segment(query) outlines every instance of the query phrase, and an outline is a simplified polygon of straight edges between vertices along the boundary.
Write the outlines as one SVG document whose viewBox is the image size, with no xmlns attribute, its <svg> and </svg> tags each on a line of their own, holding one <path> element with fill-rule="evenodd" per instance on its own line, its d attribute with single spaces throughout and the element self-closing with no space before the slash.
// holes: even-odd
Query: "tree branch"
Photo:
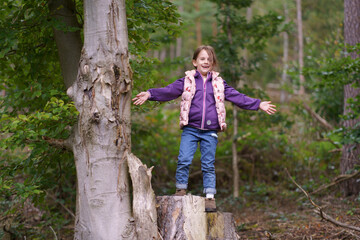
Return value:
<svg viewBox="0 0 360 240">
<path fill-rule="evenodd" d="M 312 205 L 316 208 L 314 211 L 316 213 L 323 219 L 337 226 L 353 230 L 360 232 L 360 228 L 355 226 L 349 225 L 338 221 L 333 218 L 325 213 L 326 212 L 323 212 L 322 208 L 313 202 L 308 193 L 293 179 L 287 169 L 286 167 L 285 170 L 289 177 L 296 186 L 305 194 Z"/>
<path fill-rule="evenodd" d="M 321 125 L 330 130 L 332 130 L 335 128 L 332 125 L 327 122 L 327 121 L 314 111 L 305 103 L 303 103 L 304 108 L 308 111 L 313 118 L 314 119 L 318 121 Z"/>
<path fill-rule="evenodd" d="M 342 175 L 337 176 L 330 184 L 324 185 L 320 187 L 309 194 L 314 194 L 319 192 L 330 187 L 338 184 L 342 182 L 350 179 L 353 178 L 357 177 L 359 175 L 360 177 L 360 171 L 358 171 L 352 174 L 348 174 Z"/>
<path fill-rule="evenodd" d="M 67 139 L 58 139 L 50 138 L 46 136 L 42 136 L 42 139 L 52 146 L 53 146 L 60 149 L 64 149 L 72 151 L 72 139 L 71 137 Z"/>
<path fill-rule="evenodd" d="M 72 211 L 59 201 L 57 201 L 56 197 L 49 193 L 50 192 L 45 191 L 46 195 L 56 202 L 56 203 L 60 204 L 61 208 L 62 206 L 75 220 L 75 215 Z"/>
</svg>

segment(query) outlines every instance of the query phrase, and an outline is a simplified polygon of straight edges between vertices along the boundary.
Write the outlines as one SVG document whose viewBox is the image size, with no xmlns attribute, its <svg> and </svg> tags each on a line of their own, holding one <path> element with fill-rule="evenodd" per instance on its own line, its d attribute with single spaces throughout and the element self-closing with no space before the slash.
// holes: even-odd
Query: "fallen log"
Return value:
<svg viewBox="0 0 360 240">
<path fill-rule="evenodd" d="M 234 240 L 239 238 L 235 230 L 235 226 L 232 213 L 217 212 L 213 213 L 207 213 L 204 211 L 205 207 L 205 198 L 188 194 L 185 196 L 160 196 L 156 198 L 156 201 L 158 226 L 160 234 L 164 240 L 176 239 L 181 240 L 225 240 L 229 239 Z"/>
</svg>

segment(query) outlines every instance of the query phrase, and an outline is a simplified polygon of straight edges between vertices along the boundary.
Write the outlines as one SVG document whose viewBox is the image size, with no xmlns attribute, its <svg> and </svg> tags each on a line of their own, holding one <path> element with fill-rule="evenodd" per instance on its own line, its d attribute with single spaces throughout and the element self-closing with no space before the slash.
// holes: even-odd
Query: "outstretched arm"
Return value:
<svg viewBox="0 0 360 240">
<path fill-rule="evenodd" d="M 150 96 L 150 93 L 148 92 L 140 92 L 140 93 L 136 95 L 136 97 L 131 100 L 133 101 L 135 105 L 141 105 L 146 101 L 147 101 Z"/>
<path fill-rule="evenodd" d="M 181 78 L 163 88 L 155 88 L 149 89 L 145 92 L 140 92 L 140 93 L 136 95 L 136 97 L 132 99 L 135 105 L 142 105 L 145 101 L 149 100 L 150 101 L 158 101 L 162 102 L 169 101 L 173 100 L 177 98 L 182 95 L 184 83 L 184 78 Z"/>
<path fill-rule="evenodd" d="M 272 104 L 271 105 L 271 101 L 263 101 L 265 102 L 261 102 L 259 106 L 259 108 L 265 112 L 270 115 L 274 114 L 276 111 L 276 106 Z"/>
</svg>

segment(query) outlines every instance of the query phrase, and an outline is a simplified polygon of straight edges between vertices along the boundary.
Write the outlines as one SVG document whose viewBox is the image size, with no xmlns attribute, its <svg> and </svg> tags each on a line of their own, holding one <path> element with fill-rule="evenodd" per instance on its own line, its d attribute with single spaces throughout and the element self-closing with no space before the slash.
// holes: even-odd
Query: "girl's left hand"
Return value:
<svg viewBox="0 0 360 240">
<path fill-rule="evenodd" d="M 265 102 L 261 102 L 259 106 L 259 108 L 265 112 L 270 115 L 274 114 L 276 111 L 276 106 L 272 104 L 271 105 L 271 101 L 263 101 Z"/>
</svg>

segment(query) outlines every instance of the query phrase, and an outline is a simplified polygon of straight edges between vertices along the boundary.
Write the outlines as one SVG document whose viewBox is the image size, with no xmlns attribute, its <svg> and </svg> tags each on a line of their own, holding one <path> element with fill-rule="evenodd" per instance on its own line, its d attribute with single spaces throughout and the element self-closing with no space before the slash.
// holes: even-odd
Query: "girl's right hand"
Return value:
<svg viewBox="0 0 360 240">
<path fill-rule="evenodd" d="M 148 92 L 140 92 L 140 93 L 136 95 L 136 97 L 131 100 L 133 101 L 135 105 L 141 105 L 150 97 L 150 93 Z"/>
</svg>

